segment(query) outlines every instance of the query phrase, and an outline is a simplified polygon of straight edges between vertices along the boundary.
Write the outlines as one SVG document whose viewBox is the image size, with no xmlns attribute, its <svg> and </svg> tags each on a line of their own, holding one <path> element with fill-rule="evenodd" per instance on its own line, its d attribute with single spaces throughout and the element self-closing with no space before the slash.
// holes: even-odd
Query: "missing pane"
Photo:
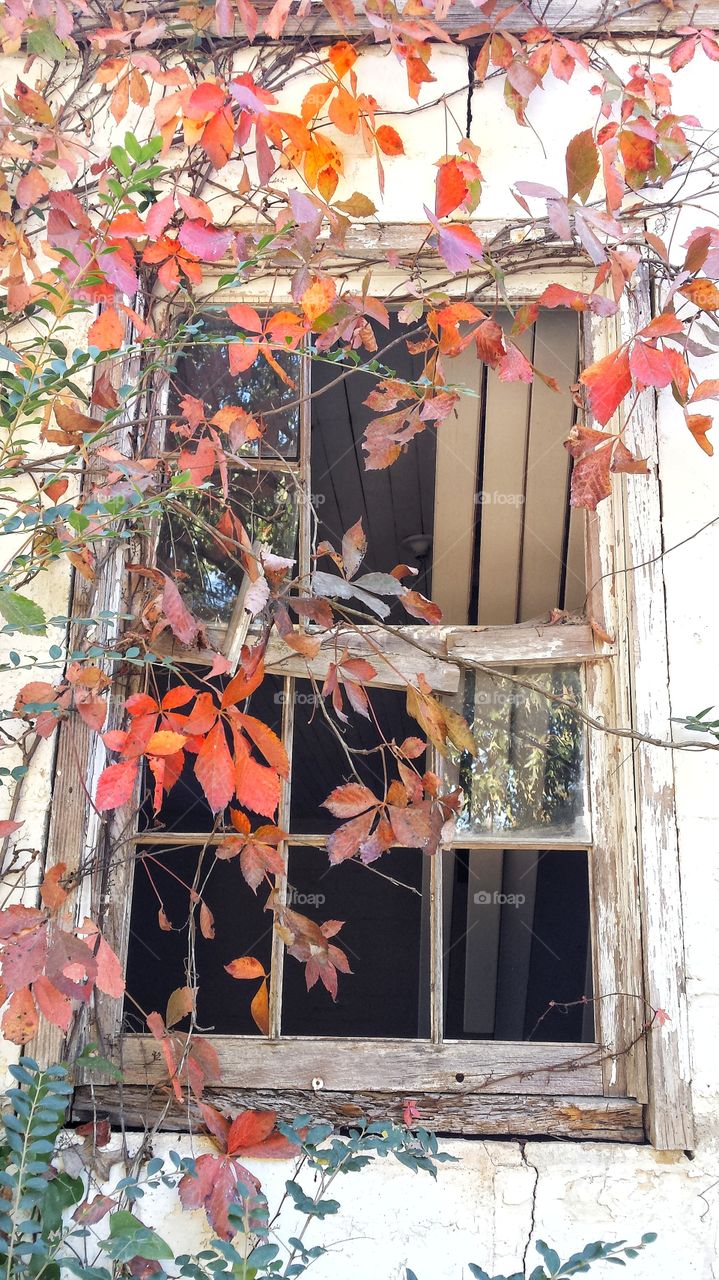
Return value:
<svg viewBox="0 0 719 1280">
<path fill-rule="evenodd" d="M 443 855 L 443 915 L 445 1034 L 448 1039 L 490 1039 L 515 1041 L 592 1042 L 594 1033 L 592 995 L 588 858 L 587 852 L 506 850 L 452 850 Z"/>
<path fill-rule="evenodd" d="M 154 815 L 152 809 L 153 779 L 147 772 L 140 820 L 141 830 L 158 829 L 170 832 L 187 832 L 208 833 L 212 831 L 215 823 L 214 816 L 194 772 L 195 756 L 188 751 L 181 775 L 172 788 L 165 793 L 162 806 L 158 814 Z M 284 696 L 284 682 L 281 677 L 266 675 L 260 685 L 240 708 L 260 720 L 280 736 L 282 725 L 282 711 Z M 198 690 L 213 689 L 218 697 L 230 677 L 208 680 L 196 670 L 188 672 L 183 669 L 182 680 Z M 149 692 L 161 698 L 166 689 L 179 682 L 178 677 L 162 670 L 155 670 L 155 685 Z"/>
<path fill-rule="evenodd" d="M 429 989 L 428 980 L 429 897 L 422 894 L 425 858 L 419 850 L 394 849 L 385 854 L 376 869 L 353 861 L 331 868 L 325 849 L 295 847 L 289 852 L 288 905 L 294 910 L 318 922 L 332 919 L 346 922 L 333 940 L 346 953 L 353 974 L 340 974 L 336 1003 L 319 981 L 308 993 L 303 966 L 291 956 L 285 956 L 282 1013 L 283 1034 L 340 1037 L 396 1037 L 410 1039 L 427 1034 Z"/>
<path fill-rule="evenodd" d="M 135 873 L 128 953 L 125 1019 L 127 1030 L 144 1031 L 144 1020 L 137 1006 L 146 1014 L 156 1010 L 164 1016 L 168 998 L 174 989 L 187 985 L 198 985 L 197 1008 L 198 1030 L 223 1034 L 260 1034 L 249 1011 L 256 984 L 233 979 L 223 967 L 241 955 L 254 955 L 269 972 L 273 916 L 264 910 L 264 895 L 255 896 L 243 879 L 237 861 L 217 861 L 211 847 L 152 848 L 139 852 Z M 189 928 L 190 887 L 200 892 L 213 917 L 215 938 L 204 938 L 197 926 L 191 944 Z M 159 910 L 165 915 L 164 928 L 159 925 Z M 178 1025 L 181 1030 L 187 1025 L 185 1020 Z M 200 905 L 195 908 L 196 925 Z"/>
<path fill-rule="evenodd" d="M 337 822 L 322 805 L 333 789 L 344 782 L 356 780 L 353 767 L 361 780 L 379 799 L 385 796 L 388 781 L 397 776 L 396 766 L 391 761 L 386 779 L 383 764 L 385 754 L 378 748 L 382 738 L 401 744 L 406 737 L 419 735 L 419 725 L 406 711 L 406 695 L 401 691 L 370 688 L 367 692 L 375 719 L 368 719 L 349 708 L 349 723 L 344 725 L 336 717 L 328 700 L 322 701 L 319 691 L 308 681 L 296 680 L 294 686 L 294 722 L 290 829 L 297 834 L 328 834 L 336 828 Z"/>
</svg>

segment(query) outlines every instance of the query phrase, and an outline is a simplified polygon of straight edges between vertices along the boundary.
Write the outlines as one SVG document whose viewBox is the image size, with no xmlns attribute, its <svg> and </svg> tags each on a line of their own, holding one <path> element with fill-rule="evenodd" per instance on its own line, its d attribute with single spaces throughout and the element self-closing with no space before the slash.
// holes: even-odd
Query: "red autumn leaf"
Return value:
<svg viewBox="0 0 719 1280">
<path fill-rule="evenodd" d="M 440 163 L 436 181 L 435 208 L 435 214 L 437 218 L 441 218 L 454 211 L 463 202 L 468 191 L 467 183 L 458 164 L 456 157 L 450 157 Z"/>
<path fill-rule="evenodd" d="M 611 493 L 610 473 L 623 472 L 645 474 L 649 471 L 645 460 L 634 458 L 618 436 L 612 435 L 578 424 L 572 430 L 565 446 L 575 460 L 571 483 L 571 505 L 594 510 L 600 501 Z"/>
<path fill-rule="evenodd" d="M 424 848 L 432 840 L 431 813 L 431 807 L 429 801 L 424 801 L 418 804 L 405 807 L 389 805 L 389 814 L 394 834 L 398 844 L 416 848 Z"/>
<path fill-rule="evenodd" d="M 276 770 L 263 765 L 252 758 L 244 743 L 238 738 L 236 743 L 235 778 L 235 786 L 237 801 L 244 807 L 269 818 L 274 817 L 280 799 L 280 779 Z"/>
<path fill-rule="evenodd" d="M 369 835 L 375 816 L 375 810 L 370 810 L 342 825 L 330 836 L 327 842 L 327 850 L 330 863 L 335 865 L 351 858 L 359 851 L 360 846 Z"/>
<path fill-rule="evenodd" d="M 631 387 L 632 383 L 628 351 L 626 347 L 622 347 L 602 358 L 583 371 L 580 376 L 580 382 L 587 388 L 591 410 L 596 420 L 603 426 L 608 422 Z"/>
<path fill-rule="evenodd" d="M 182 644 L 191 645 L 197 637 L 202 625 L 193 616 L 186 606 L 177 587 L 170 577 L 165 576 L 162 598 L 162 606 L 164 614 L 174 635 Z"/>
<path fill-rule="evenodd" d="M 658 389 L 668 386 L 673 381 L 673 369 L 665 351 L 638 340 L 633 345 L 630 357 L 630 371 L 639 388 L 654 387 Z"/>
<path fill-rule="evenodd" d="M 211 1226 L 220 1238 L 230 1240 L 235 1233 L 228 1216 L 229 1207 L 241 1203 L 242 1191 L 238 1184 L 238 1167 L 236 1162 L 210 1154 L 203 1154 L 196 1159 L 193 1174 L 186 1174 L 178 1183 L 178 1194 L 183 1207 L 187 1209 L 204 1209 Z M 243 1169 L 243 1184 L 259 1187 L 259 1182 Z"/>
<path fill-rule="evenodd" d="M 410 616 L 419 618 L 431 625 L 438 625 L 442 619 L 442 610 L 438 605 L 422 596 L 419 592 L 412 590 L 405 590 L 400 598 L 402 606 Z"/>
<path fill-rule="evenodd" d="M 109 307 L 102 311 L 98 318 L 92 323 L 88 331 L 88 343 L 102 351 L 115 350 L 121 347 L 124 335 L 124 326 L 117 308 Z"/>
<path fill-rule="evenodd" d="M 125 702 L 125 709 L 131 717 L 156 713 L 159 709 L 157 702 L 146 693 L 136 693 L 127 698 Z"/>
<path fill-rule="evenodd" d="M 99 934 L 99 941 L 94 949 L 97 971 L 95 980 L 98 988 L 105 994 L 117 999 L 121 998 L 125 991 L 125 982 L 122 966 L 118 957 L 103 937 Z"/>
<path fill-rule="evenodd" d="M 83 1226 L 91 1226 L 96 1224 L 100 1221 L 110 1212 L 117 1207 L 117 1202 L 111 1197 L 98 1192 L 91 1200 L 86 1200 L 76 1208 L 72 1215 L 73 1221 Z"/>
<path fill-rule="evenodd" d="M 129 761 L 110 765 L 105 768 L 98 779 L 95 800 L 96 808 L 102 812 L 120 807 L 129 802 L 132 798 L 138 773 L 138 765 L 136 761 Z"/>
<path fill-rule="evenodd" d="M 33 983 L 44 971 L 47 960 L 47 931 L 44 922 L 40 926 L 17 933 L 6 942 L 2 959 L 2 976 L 5 986 L 11 992 Z"/>
<path fill-rule="evenodd" d="M 235 772 L 223 724 L 219 722 L 210 730 L 197 756 L 194 771 L 212 811 L 216 813 L 226 808 L 233 796 L 235 789 Z"/>
<path fill-rule="evenodd" d="M 712 282 L 704 278 L 700 278 L 692 281 L 681 287 L 679 292 L 701 310 L 712 312 L 719 310 L 719 288 Z"/>
<path fill-rule="evenodd" d="M 276 1112 L 271 1111 L 250 1111 L 242 1112 L 231 1123 L 227 1138 L 227 1155 L 246 1154 L 249 1149 L 258 1149 L 266 1140 L 274 1130 L 277 1118 Z"/>
<path fill-rule="evenodd" d="M 178 236 L 179 243 L 187 250 L 202 261 L 209 262 L 216 262 L 221 260 L 228 250 L 232 237 L 232 232 L 218 229 L 199 219 L 186 219 L 180 230 Z"/>
<path fill-rule="evenodd" d="M 72 933 L 58 930 L 52 940 L 48 953 L 46 968 L 48 978 L 65 996 L 85 1002 L 89 1000 L 98 971 L 97 961 L 90 948 L 84 941 Z"/>
<path fill-rule="evenodd" d="M 36 1033 L 39 1019 L 36 1006 L 29 988 L 24 986 L 12 994 L 3 1014 L 0 1027 L 5 1038 L 15 1044 L 23 1045 L 32 1039 Z"/>
<path fill-rule="evenodd" d="M 468 225 L 456 223 L 442 226 L 438 231 L 437 239 L 439 252 L 450 271 L 460 273 L 464 271 L 470 266 L 472 261 L 481 259 L 483 254 L 483 247 L 481 241 Z"/>
<path fill-rule="evenodd" d="M 283 876 L 285 872 L 285 867 L 282 855 L 274 845 L 257 838 L 262 829 L 260 828 L 255 837 L 247 840 L 240 851 L 240 865 L 243 876 L 250 887 L 255 892 L 267 875 Z"/>
<path fill-rule="evenodd" d="M 619 148 L 629 180 L 641 181 L 646 173 L 655 165 L 655 150 L 654 143 L 648 138 L 636 132 L 631 128 L 626 128 L 621 131 L 619 138 Z"/>
<path fill-rule="evenodd" d="M 321 806 L 327 808 L 335 817 L 345 819 L 354 817 L 365 812 L 370 808 L 376 808 L 379 802 L 370 790 L 361 783 L 347 783 L 335 788 Z"/>
<path fill-rule="evenodd" d="M 7 838 L 24 825 L 24 820 L 16 821 L 8 819 L 0 820 L 0 839 L 3 839 Z"/>
<path fill-rule="evenodd" d="M 33 984 L 33 994 L 39 1010 L 45 1019 L 65 1032 L 69 1030 L 72 1019 L 72 1003 L 68 996 L 61 993 L 45 975 L 40 975 Z"/>
</svg>

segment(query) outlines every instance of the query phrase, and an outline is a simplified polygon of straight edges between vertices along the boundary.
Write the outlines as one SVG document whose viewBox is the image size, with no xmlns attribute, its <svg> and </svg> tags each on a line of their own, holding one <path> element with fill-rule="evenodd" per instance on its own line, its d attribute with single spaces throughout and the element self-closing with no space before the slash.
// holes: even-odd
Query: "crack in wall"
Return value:
<svg viewBox="0 0 719 1280">
<path fill-rule="evenodd" d="M 532 1190 L 529 1230 L 522 1256 L 522 1273 L 526 1276 L 529 1251 L 536 1227 L 536 1211 L 539 1177 L 539 1168 L 528 1161 L 526 1150 L 527 1143 L 521 1141 L 518 1145 L 523 1166 L 534 1175 Z"/>
<path fill-rule="evenodd" d="M 467 49 L 468 77 L 467 101 L 466 124 L 465 136 L 471 139 L 471 132 L 473 116 L 473 97 L 475 82 L 475 68 L 479 50 L 469 45 Z"/>
</svg>

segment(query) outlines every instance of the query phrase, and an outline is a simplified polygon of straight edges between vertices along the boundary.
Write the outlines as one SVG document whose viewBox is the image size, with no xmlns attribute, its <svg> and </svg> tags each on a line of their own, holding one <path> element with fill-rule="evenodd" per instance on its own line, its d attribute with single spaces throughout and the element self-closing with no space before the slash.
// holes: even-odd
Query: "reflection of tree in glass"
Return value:
<svg viewBox="0 0 719 1280">
<path fill-rule="evenodd" d="M 228 332 L 227 320 L 207 313 L 194 323 L 176 363 L 176 372 L 173 377 L 169 411 L 171 416 L 179 414 L 179 402 L 187 393 L 203 400 L 209 418 L 220 409 L 229 405 L 241 407 L 254 416 L 265 429 L 260 453 L 264 456 L 296 457 L 298 450 L 299 408 L 294 402 L 298 399 L 301 356 L 298 352 L 273 351 L 274 357 L 296 385 L 292 387 L 285 384 L 261 355 L 245 373 L 234 376 L 230 375 L 227 342 L 222 339 L 240 340 L 240 331 Z M 246 445 L 240 452 L 248 455 L 257 453 L 257 441 Z M 293 405 L 284 412 L 263 418 L 264 413 L 285 405 Z"/>
<path fill-rule="evenodd" d="M 187 493 L 181 504 L 176 503 L 163 520 L 158 547 L 158 565 L 166 573 L 176 575 L 188 607 L 203 621 L 229 622 L 232 607 L 243 578 L 243 567 L 227 542 L 213 533 L 226 505 L 221 491 L 215 487 Z M 280 555 L 294 557 L 298 523 L 298 505 L 296 487 L 292 477 L 277 472 L 252 473 L 235 471 L 230 474 L 230 509 L 242 523 L 251 541 L 260 541 Z"/>
<path fill-rule="evenodd" d="M 580 720 L 571 709 L 543 697 L 539 691 L 526 689 L 478 672 L 466 672 L 460 709 L 471 725 L 477 745 L 477 757 L 472 761 L 465 753 L 453 760 L 459 767 L 459 781 L 465 792 L 465 808 L 459 823 L 463 829 L 495 831 L 544 827 L 571 829 L 581 820 L 583 812 L 583 736 Z M 570 668 L 555 668 L 541 672 L 530 671 L 527 678 L 563 698 L 581 701 L 580 671 Z"/>
</svg>

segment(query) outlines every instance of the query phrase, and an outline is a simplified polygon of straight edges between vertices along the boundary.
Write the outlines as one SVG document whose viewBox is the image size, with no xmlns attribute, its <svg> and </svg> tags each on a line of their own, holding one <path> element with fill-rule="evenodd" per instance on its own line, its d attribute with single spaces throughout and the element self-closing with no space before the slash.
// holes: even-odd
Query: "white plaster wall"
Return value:
<svg viewBox="0 0 719 1280">
<path fill-rule="evenodd" d="M 596 1238 L 636 1238 L 645 1230 L 657 1230 L 660 1241 L 629 1267 L 635 1280 L 715 1280 L 719 1275 L 719 1070 L 719 780 L 717 755 L 676 757 L 677 804 L 681 854 L 698 1147 L 695 1156 L 604 1144 L 456 1141 L 443 1144 L 459 1161 L 440 1170 L 436 1185 L 397 1166 L 380 1165 L 339 1185 L 344 1211 L 324 1229 L 325 1239 L 337 1247 L 314 1269 L 318 1279 L 399 1280 L 409 1265 L 421 1280 L 459 1280 L 471 1260 L 498 1272 L 534 1265 L 533 1240 L 544 1237 L 565 1254 Z M 672 709 L 677 716 L 719 701 L 716 649 L 719 615 L 716 566 L 719 561 L 719 459 L 707 459 L 691 440 L 669 395 L 660 397 L 660 417 L 665 547 L 670 548 L 714 518 L 717 523 L 665 558 L 670 644 Z M 567 127 L 577 131 L 591 123 L 593 113 L 577 78 L 573 86 L 549 84 L 529 113 L 541 139 L 513 124 L 494 84 L 474 93 L 472 137 L 481 145 L 485 179 L 484 218 L 517 215 L 507 184 L 518 177 L 562 186 Z M 428 166 L 465 132 L 467 60 L 462 52 L 441 49 L 434 63 L 439 83 L 423 88 L 422 102 L 448 97 L 422 113 L 410 136 L 406 115 L 393 121 L 408 139 L 408 157 L 387 161 L 387 221 L 422 221 L 422 202 L 432 203 L 433 175 Z M 699 56 L 679 78 L 679 100 L 709 127 L 718 126 L 717 69 Z M 204 1234 L 203 1216 L 181 1214 L 169 1192 L 144 1200 L 143 1215 L 179 1248 L 191 1248 Z M 405 103 L 402 71 L 388 54 L 372 52 L 362 75 L 382 106 L 396 109 Z M 47 760 L 42 761 L 28 801 L 28 816 L 37 824 L 47 800 Z M 372 190 L 365 159 L 352 158 L 339 196 L 357 189 Z M 266 1188 L 278 1198 L 289 1166 L 253 1163 Z M 155 1143 L 159 1155 L 171 1146 L 189 1152 L 189 1141 L 163 1138 Z M 669 726 L 656 725 L 657 734 L 664 737 Z"/>
</svg>

